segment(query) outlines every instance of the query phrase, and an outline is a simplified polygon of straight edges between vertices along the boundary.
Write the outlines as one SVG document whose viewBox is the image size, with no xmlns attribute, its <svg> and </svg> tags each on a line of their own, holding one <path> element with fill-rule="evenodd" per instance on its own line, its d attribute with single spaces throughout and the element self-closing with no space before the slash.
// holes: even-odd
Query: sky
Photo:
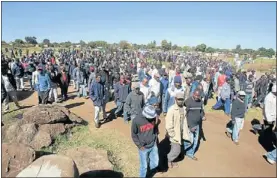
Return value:
<svg viewBox="0 0 277 178">
<path fill-rule="evenodd" d="M 18 39 L 23 39 L 27 36 L 36 36 L 39 42 L 46 38 L 53 42 L 63 42 L 65 41 L 78 42 L 82 40 L 86 42 L 91 41 L 102 40 L 112 43 L 122 40 L 126 40 L 132 43 L 142 44 L 146 44 L 155 39 L 158 45 L 164 39 L 172 42 L 172 44 L 194 46 L 202 43 L 215 48 L 220 48 L 231 49 L 240 44 L 242 48 L 247 48 L 256 49 L 260 47 L 271 48 L 276 49 L 276 2 L 2 2 L 2 40 L 9 42 Z"/>
</svg>

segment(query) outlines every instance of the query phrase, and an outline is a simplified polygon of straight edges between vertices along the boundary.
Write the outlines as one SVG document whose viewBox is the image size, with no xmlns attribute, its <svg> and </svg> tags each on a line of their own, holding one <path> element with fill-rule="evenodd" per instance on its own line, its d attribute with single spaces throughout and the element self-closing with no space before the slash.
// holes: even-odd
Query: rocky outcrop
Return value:
<svg viewBox="0 0 277 178">
<path fill-rule="evenodd" d="M 3 143 L 2 146 L 2 177 L 14 177 L 21 171 L 35 160 L 35 150 L 28 146 L 23 144 L 15 143 L 9 144 Z"/>
<path fill-rule="evenodd" d="M 68 131 L 77 125 L 80 125 L 85 123 L 83 119 L 72 113 L 64 107 L 57 105 L 42 105 L 40 106 L 36 106 L 29 109 L 23 113 L 23 118 L 6 128 L 4 125 L 2 133 L 2 139 L 7 143 L 20 143 L 28 145 L 36 150 L 39 150 L 43 148 L 51 145 L 54 141 L 56 137 Z"/>
<path fill-rule="evenodd" d="M 68 157 L 60 155 L 52 154 L 54 155 L 49 155 L 40 157 L 27 167 L 18 174 L 17 177 L 66 177 L 79 178 L 79 172 L 77 167 L 74 161 Z"/>
</svg>

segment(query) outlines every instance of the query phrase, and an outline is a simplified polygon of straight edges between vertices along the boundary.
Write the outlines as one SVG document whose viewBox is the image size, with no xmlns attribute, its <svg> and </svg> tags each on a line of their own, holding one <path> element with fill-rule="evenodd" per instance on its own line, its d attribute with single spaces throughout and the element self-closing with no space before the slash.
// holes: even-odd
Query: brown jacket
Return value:
<svg viewBox="0 0 277 178">
<path fill-rule="evenodd" d="M 187 123 L 186 113 L 186 109 L 184 106 L 184 115 L 185 117 L 183 123 L 183 134 L 181 137 L 181 121 L 180 117 L 179 108 L 177 104 L 175 103 L 174 105 L 170 107 L 167 113 L 165 120 L 166 130 L 171 142 L 175 143 L 179 143 L 181 145 L 183 141 L 184 140 L 192 142 L 190 135 L 189 130 Z"/>
</svg>

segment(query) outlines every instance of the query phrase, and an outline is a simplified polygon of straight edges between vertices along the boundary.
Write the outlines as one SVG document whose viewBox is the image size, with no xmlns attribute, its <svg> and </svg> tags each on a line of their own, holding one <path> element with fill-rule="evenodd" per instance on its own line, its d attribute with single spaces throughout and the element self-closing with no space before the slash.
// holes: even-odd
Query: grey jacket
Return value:
<svg viewBox="0 0 277 178">
<path fill-rule="evenodd" d="M 124 111 L 128 114 L 132 116 L 137 115 L 140 113 L 142 113 L 142 111 L 144 104 L 144 97 L 142 92 L 138 92 L 140 93 L 138 94 L 137 95 L 135 91 L 133 91 L 127 96 L 126 103 L 124 105 Z"/>
<path fill-rule="evenodd" d="M 231 89 L 229 84 L 225 82 L 222 87 L 222 89 L 220 93 L 220 97 L 225 100 L 225 99 L 230 98 L 231 93 Z"/>
</svg>

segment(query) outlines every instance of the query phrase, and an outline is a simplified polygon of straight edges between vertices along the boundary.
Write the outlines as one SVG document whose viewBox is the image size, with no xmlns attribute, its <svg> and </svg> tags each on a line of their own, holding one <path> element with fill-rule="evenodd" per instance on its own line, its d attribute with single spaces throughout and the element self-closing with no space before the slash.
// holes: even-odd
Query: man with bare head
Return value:
<svg viewBox="0 0 277 178">
<path fill-rule="evenodd" d="M 193 142 L 192 143 L 188 142 L 185 141 L 184 144 L 185 154 L 190 158 L 196 161 L 197 160 L 198 160 L 194 155 L 197 147 L 198 145 L 199 135 L 200 127 L 202 120 L 205 120 L 205 115 L 203 106 L 203 102 L 201 99 L 201 91 L 198 89 L 197 88 L 194 92 L 192 97 L 188 98 L 185 102 L 186 109 L 187 115 L 187 120 L 188 126 L 190 130 L 190 137 L 192 138 Z"/>
</svg>

